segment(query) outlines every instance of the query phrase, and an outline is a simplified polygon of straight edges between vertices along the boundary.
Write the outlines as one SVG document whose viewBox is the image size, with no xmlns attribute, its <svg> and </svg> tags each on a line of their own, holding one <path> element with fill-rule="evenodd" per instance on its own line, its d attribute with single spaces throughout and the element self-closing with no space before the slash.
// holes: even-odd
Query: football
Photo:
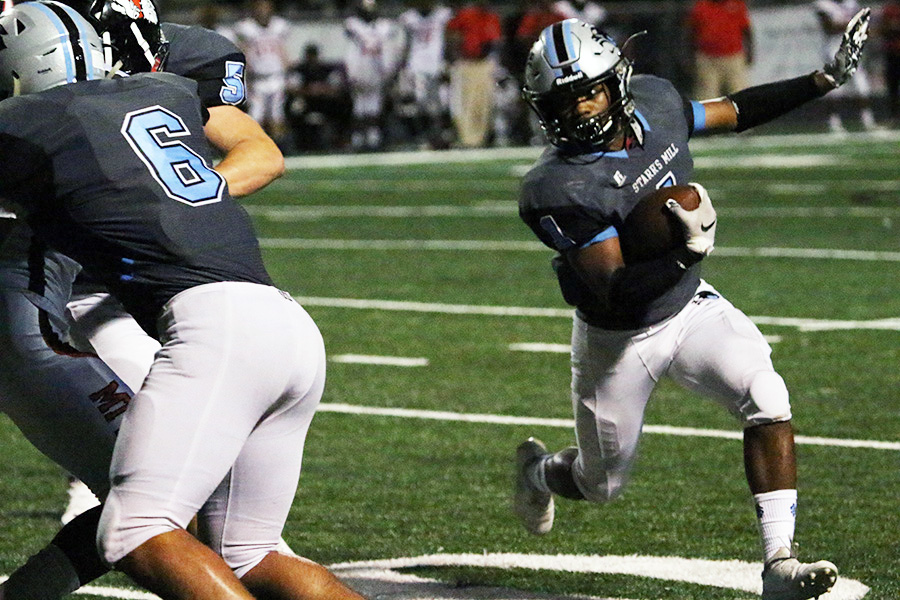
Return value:
<svg viewBox="0 0 900 600">
<path fill-rule="evenodd" d="M 686 210 L 694 210 L 699 206 L 700 198 L 696 190 L 688 185 L 677 185 L 658 189 L 641 198 L 626 218 L 619 234 L 619 240 L 626 263 L 643 261 L 657 258 L 685 243 L 681 222 L 666 206 L 666 201 L 670 198 L 675 199 Z"/>
</svg>

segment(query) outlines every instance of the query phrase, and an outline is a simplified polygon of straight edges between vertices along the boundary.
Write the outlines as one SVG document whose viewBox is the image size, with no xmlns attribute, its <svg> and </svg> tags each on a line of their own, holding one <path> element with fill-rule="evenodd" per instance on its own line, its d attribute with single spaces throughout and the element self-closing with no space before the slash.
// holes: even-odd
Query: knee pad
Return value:
<svg viewBox="0 0 900 600">
<path fill-rule="evenodd" d="M 129 514 L 114 489 L 106 499 L 99 521 L 96 540 L 100 558 L 109 566 L 114 565 L 144 543 L 157 536 L 178 529 L 184 529 L 184 526 L 176 522 L 170 515 L 156 515 L 151 511 L 132 506 L 131 511 L 135 514 Z"/>
<path fill-rule="evenodd" d="M 745 427 L 768 423 L 786 421 L 792 418 L 788 391 L 782 377 L 774 371 L 761 371 L 756 374 L 750 384 L 748 393 L 741 408 L 741 414 Z"/>
</svg>

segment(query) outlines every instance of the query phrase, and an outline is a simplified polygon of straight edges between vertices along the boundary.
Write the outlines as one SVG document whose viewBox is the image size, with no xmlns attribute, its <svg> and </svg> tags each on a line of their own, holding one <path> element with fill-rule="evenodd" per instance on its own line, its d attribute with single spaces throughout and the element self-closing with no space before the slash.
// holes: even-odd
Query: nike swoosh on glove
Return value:
<svg viewBox="0 0 900 600">
<path fill-rule="evenodd" d="M 689 211 L 684 209 L 675 199 L 668 199 L 665 206 L 681 221 L 686 240 L 686 247 L 691 251 L 702 256 L 706 256 L 713 252 L 717 222 L 717 215 L 706 190 L 701 184 L 691 182 L 690 186 L 694 187 L 700 198 L 700 202 L 697 208 Z"/>
</svg>

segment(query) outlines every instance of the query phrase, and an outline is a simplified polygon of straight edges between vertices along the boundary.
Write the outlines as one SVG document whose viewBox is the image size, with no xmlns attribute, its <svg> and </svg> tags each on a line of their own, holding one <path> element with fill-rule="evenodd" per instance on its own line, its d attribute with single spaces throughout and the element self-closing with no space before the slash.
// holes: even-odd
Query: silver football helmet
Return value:
<svg viewBox="0 0 900 600">
<path fill-rule="evenodd" d="M 589 24 L 574 18 L 558 22 L 544 29 L 530 51 L 526 64 L 523 94 L 525 100 L 537 114 L 550 142 L 555 146 L 582 151 L 594 151 L 608 145 L 631 121 L 634 114 L 634 102 L 628 88 L 633 66 L 612 40 Z M 604 85 L 610 102 L 608 108 L 600 114 L 587 118 L 578 117 L 575 110 L 579 99 L 595 95 L 599 85 Z"/>
<path fill-rule="evenodd" d="M 38 92 L 61 85 L 75 82 L 104 78 L 107 72 L 101 39 L 89 22 L 71 7 L 51 0 L 42 0 L 15 5 L 0 16 L 0 97 Z"/>
</svg>

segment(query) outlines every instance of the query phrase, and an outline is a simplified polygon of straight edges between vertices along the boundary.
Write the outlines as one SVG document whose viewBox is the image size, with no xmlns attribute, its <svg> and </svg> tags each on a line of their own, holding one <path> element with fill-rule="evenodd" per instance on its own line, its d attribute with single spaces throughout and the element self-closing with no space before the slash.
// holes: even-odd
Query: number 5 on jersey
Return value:
<svg viewBox="0 0 900 600">
<path fill-rule="evenodd" d="M 146 166 L 154 178 L 170 198 L 193 206 L 197 206 L 220 201 L 225 183 L 224 178 L 206 164 L 203 158 L 179 139 L 191 134 L 179 116 L 158 105 L 126 114 L 121 131 L 133 150 Z"/>
</svg>

